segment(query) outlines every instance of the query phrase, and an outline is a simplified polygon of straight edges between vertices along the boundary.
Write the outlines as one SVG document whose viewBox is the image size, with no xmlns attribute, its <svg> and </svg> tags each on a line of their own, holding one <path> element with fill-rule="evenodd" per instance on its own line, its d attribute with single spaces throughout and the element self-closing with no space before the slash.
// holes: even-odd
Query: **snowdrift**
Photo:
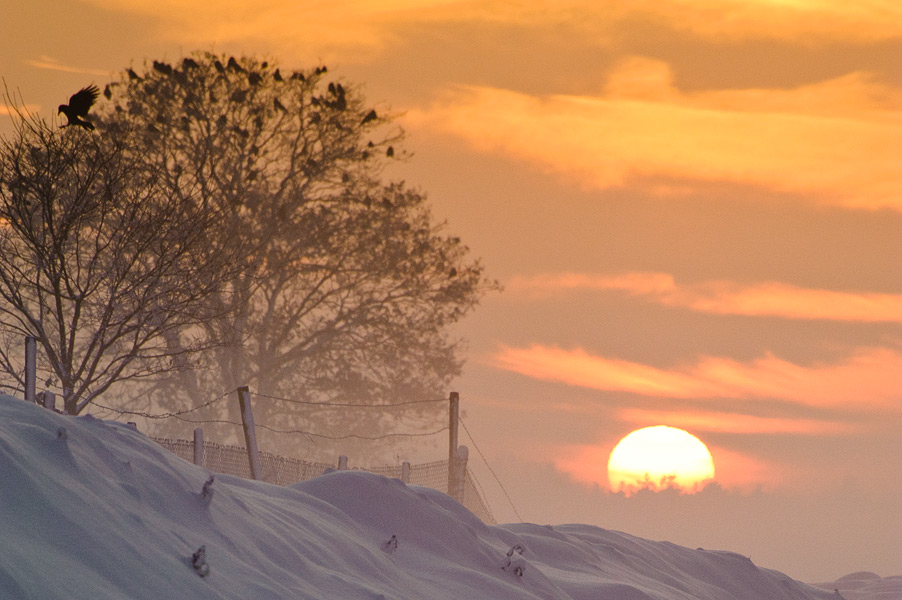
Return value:
<svg viewBox="0 0 902 600">
<path fill-rule="evenodd" d="M 445 494 L 363 472 L 337 472 L 284 488 L 219 474 L 205 487 L 211 473 L 178 458 L 127 426 L 86 417 L 66 417 L 7 396 L 0 398 L 0 599 L 175 599 L 472 600 L 489 599 L 733 600 L 836 599 L 836 593 L 794 581 L 781 573 L 756 567 L 747 557 L 728 552 L 686 548 L 585 525 L 545 526 L 526 524 L 487 526 Z"/>
</svg>

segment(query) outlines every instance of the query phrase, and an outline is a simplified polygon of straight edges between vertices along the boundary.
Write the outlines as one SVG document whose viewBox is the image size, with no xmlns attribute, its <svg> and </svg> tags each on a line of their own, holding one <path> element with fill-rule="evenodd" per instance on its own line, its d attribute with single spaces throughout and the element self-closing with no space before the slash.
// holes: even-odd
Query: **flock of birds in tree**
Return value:
<svg viewBox="0 0 902 600">
<path fill-rule="evenodd" d="M 68 104 L 59 105 L 58 112 L 67 116 L 67 123 L 61 127 L 76 126 L 89 130 L 95 130 L 94 126 L 87 118 L 88 113 L 101 93 L 95 84 L 82 89 L 71 96 Z M 328 86 L 329 97 L 311 97 L 312 106 L 324 106 L 341 112 L 347 109 L 347 102 L 343 86 L 339 83 L 330 82 Z M 188 82 L 187 71 L 201 67 L 198 62 L 190 58 L 184 58 L 181 70 L 163 62 L 153 61 L 152 66 L 153 70 L 173 79 L 185 86 Z M 263 77 L 260 73 L 246 69 L 234 57 L 230 57 L 225 65 L 219 60 L 214 60 L 213 65 L 220 76 L 227 76 L 227 72 L 238 73 L 246 76 L 251 87 L 263 83 Z M 233 92 L 229 99 L 234 102 L 245 102 L 247 95 L 247 91 L 239 89 Z M 371 110 L 361 119 L 361 126 L 376 120 L 378 116 L 375 110 Z M 127 68 L 127 73 L 130 81 L 144 81 L 132 68 Z M 273 99 L 273 108 L 282 112 L 288 111 L 278 98 Z M 278 67 L 272 74 L 273 79 L 278 82 L 285 81 Z M 288 79 L 306 81 L 303 73 L 295 71 Z M 103 91 L 104 95 L 108 100 L 113 96 L 108 84 Z M 316 67 L 315 74 L 320 75 L 327 71 L 326 66 Z M 385 153 L 389 158 L 395 154 L 393 148 L 389 147 Z M 267 62 L 262 62 L 262 68 L 267 68 Z"/>
</svg>

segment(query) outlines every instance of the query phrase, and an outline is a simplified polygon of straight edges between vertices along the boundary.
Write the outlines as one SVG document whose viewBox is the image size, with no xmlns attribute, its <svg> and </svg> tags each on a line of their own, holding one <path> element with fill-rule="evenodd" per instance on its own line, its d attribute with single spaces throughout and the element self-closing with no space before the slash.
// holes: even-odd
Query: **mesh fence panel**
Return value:
<svg viewBox="0 0 902 600">
<path fill-rule="evenodd" d="M 311 479 L 323 474 L 327 469 L 334 469 L 337 465 L 304 461 L 299 459 L 284 457 L 264 452 L 259 452 L 261 479 L 266 482 L 282 486 Z M 203 467 L 213 472 L 232 475 L 251 480 L 251 474 L 246 448 L 203 441 Z M 411 464 L 408 483 L 435 489 L 444 493 L 448 493 L 448 461 L 435 461 L 421 464 Z M 468 468 L 466 475 L 462 504 L 485 523 L 492 524 L 496 522 L 486 502 L 478 482 Z M 194 460 L 194 441 L 151 438 L 160 445 L 189 462 Z M 356 467 L 352 469 L 364 471 L 391 478 L 402 478 L 402 466 L 380 466 L 376 467 Z"/>
</svg>

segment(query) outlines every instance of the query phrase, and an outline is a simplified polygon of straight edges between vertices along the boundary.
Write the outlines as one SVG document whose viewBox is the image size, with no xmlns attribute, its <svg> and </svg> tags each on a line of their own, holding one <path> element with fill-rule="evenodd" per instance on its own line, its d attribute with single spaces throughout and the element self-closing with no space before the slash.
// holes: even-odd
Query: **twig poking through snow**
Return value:
<svg viewBox="0 0 902 600">
<path fill-rule="evenodd" d="M 518 544 L 512 547 L 506 554 L 507 558 L 504 565 L 502 566 L 502 570 L 513 573 L 519 577 L 523 577 L 525 572 L 526 564 L 522 559 L 512 559 L 514 554 L 523 554 L 524 548 Z"/>
<path fill-rule="evenodd" d="M 390 555 L 397 549 L 399 543 L 396 535 L 392 535 L 391 538 L 382 544 L 381 549 L 385 552 Z"/>
<path fill-rule="evenodd" d="M 205 547 L 203 544 L 192 556 L 192 565 L 196 573 L 202 578 L 207 576 L 211 569 L 206 561 L 205 552 Z"/>
<path fill-rule="evenodd" d="M 214 481 L 214 475 L 211 475 L 207 481 L 204 484 L 202 488 L 201 495 L 202 500 L 207 504 L 211 502 L 214 492 L 212 488 Z"/>
</svg>

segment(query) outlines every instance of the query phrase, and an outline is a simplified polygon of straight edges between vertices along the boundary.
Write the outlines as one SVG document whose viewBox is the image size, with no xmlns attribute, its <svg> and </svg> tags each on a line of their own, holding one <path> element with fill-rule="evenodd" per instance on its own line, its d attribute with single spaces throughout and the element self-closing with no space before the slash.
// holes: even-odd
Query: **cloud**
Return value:
<svg viewBox="0 0 902 600">
<path fill-rule="evenodd" d="M 52 70 L 70 73 L 85 74 L 103 76 L 109 76 L 110 72 L 106 70 L 76 67 L 64 65 L 54 58 L 46 56 L 42 56 L 38 59 L 31 59 L 24 61 L 30 66 L 41 69 Z"/>
<path fill-rule="evenodd" d="M 567 290 L 622 291 L 634 296 L 645 297 L 661 305 L 684 308 L 699 312 L 727 315 L 764 316 L 791 319 L 902 323 L 902 294 L 843 291 L 803 288 L 779 282 L 764 282 L 748 285 L 725 281 L 713 281 L 691 284 L 677 284 L 672 275 L 664 273 L 633 272 L 613 275 L 597 275 L 570 273 L 547 274 L 530 277 L 515 277 L 506 285 L 510 292 L 558 293 Z"/>
<path fill-rule="evenodd" d="M 623 421 L 638 427 L 662 424 L 687 430 L 691 432 L 712 432 L 738 434 L 781 434 L 804 435 L 848 435 L 860 432 L 862 428 L 857 424 L 812 419 L 765 417 L 745 414 L 707 411 L 654 410 L 631 408 L 625 408 L 618 411 L 618 417 Z"/>
<path fill-rule="evenodd" d="M 721 357 L 702 357 L 694 364 L 663 368 L 622 360 L 592 355 L 580 348 L 569 350 L 536 344 L 526 348 L 503 347 L 492 356 L 491 362 L 495 367 L 537 379 L 593 389 L 631 393 L 650 397 L 696 399 L 755 399 L 790 402 L 803 405 L 856 411 L 865 409 L 897 413 L 902 411 L 902 393 L 897 374 L 902 371 L 902 353 L 883 348 L 863 348 L 840 362 L 799 365 L 768 354 L 752 361 L 743 362 Z"/>
<path fill-rule="evenodd" d="M 263 0 L 249 4 L 244 0 L 202 0 L 186 3 L 179 0 L 87 0 L 103 8 L 159 18 L 169 36 L 187 43 L 263 41 L 308 52 L 341 49 L 344 60 L 367 60 L 360 50 L 378 51 L 398 40 L 400 30 L 407 26 L 456 23 L 485 24 L 530 27 L 569 25 L 592 39 L 612 33 L 630 21 L 651 22 L 700 37 L 731 40 L 758 39 L 788 40 L 807 45 L 839 40 L 861 43 L 902 37 L 902 8 L 892 0 L 872 0 L 864 4 L 838 0 L 807 0 L 764 2 L 757 0 L 615 0 L 602 3 L 586 0 L 538 0 L 531 2 L 509 2 L 501 0 L 333 0 L 329 2 L 298 2 L 294 0 Z"/>
<path fill-rule="evenodd" d="M 723 182 L 754 186 L 808 197 L 811 201 L 857 208 L 902 210 L 902 175 L 897 167 L 902 157 L 902 110 L 902 91 L 872 81 L 864 72 L 789 90 L 723 90 L 686 94 L 674 87 L 669 67 L 659 61 L 633 57 L 616 68 L 601 94 L 592 96 L 538 96 L 490 87 L 464 86 L 450 89 L 428 108 L 410 111 L 406 120 L 412 126 L 459 136 L 479 152 L 503 154 L 591 188 L 606 189 L 662 178 L 682 182 Z"/>
<path fill-rule="evenodd" d="M 715 463 L 716 473 L 715 480 L 719 486 L 727 490 L 734 490 L 749 493 L 759 490 L 770 491 L 789 485 L 797 486 L 804 483 L 793 473 L 798 469 L 792 469 L 784 465 L 717 446 L 707 445 Z"/>
</svg>

